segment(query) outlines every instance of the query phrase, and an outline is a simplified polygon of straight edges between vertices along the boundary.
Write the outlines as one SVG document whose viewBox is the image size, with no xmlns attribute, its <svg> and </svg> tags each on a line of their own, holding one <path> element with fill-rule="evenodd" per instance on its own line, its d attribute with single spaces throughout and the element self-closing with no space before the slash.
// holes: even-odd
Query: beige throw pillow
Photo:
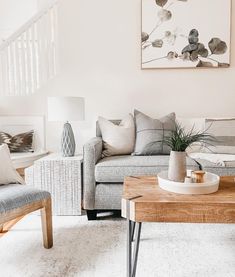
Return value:
<svg viewBox="0 0 235 277">
<path fill-rule="evenodd" d="M 9 148 L 8 148 L 7 144 L 4 144 L 0 146 L 0 185 L 4 185 L 18 183 L 24 184 L 24 181 L 15 169 L 13 165 L 11 160 Z"/>
<path fill-rule="evenodd" d="M 135 143 L 135 127 L 134 120 L 133 116 L 130 114 L 122 120 L 119 125 L 117 125 L 106 119 L 102 117 L 98 117 L 98 121 L 101 132 L 103 141 L 103 157 L 105 157 L 117 155 L 125 155 L 130 154 L 133 152 Z"/>
</svg>

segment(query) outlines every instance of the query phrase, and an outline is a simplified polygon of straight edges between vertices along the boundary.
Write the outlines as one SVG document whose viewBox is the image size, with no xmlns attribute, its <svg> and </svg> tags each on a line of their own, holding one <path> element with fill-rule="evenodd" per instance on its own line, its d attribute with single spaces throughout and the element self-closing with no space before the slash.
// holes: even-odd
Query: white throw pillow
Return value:
<svg viewBox="0 0 235 277">
<path fill-rule="evenodd" d="M 132 153 L 134 149 L 135 141 L 135 127 L 134 120 L 133 116 L 130 114 L 122 120 L 119 125 L 117 125 L 106 119 L 102 117 L 98 117 L 99 126 L 101 131 L 104 147 L 103 153 L 103 157 L 105 157 L 117 155 L 127 155 Z"/>
<path fill-rule="evenodd" d="M 15 169 L 13 165 L 11 160 L 10 153 L 8 146 L 6 144 L 2 144 L 1 146 L 0 144 L 0 185 L 4 185 L 14 183 L 19 183 L 24 184 L 24 181 Z"/>
<path fill-rule="evenodd" d="M 205 122 L 205 127 L 208 133 L 209 133 L 215 137 L 216 141 L 212 143 L 214 145 L 203 149 L 203 152 L 209 153 L 220 154 L 235 154 L 235 118 L 225 118 L 219 119 L 206 119 Z"/>
</svg>

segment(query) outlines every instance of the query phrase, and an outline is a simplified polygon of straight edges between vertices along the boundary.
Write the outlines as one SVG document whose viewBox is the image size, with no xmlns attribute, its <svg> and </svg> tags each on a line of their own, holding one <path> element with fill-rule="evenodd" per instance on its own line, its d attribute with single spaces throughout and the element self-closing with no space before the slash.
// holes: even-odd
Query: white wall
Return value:
<svg viewBox="0 0 235 277">
<path fill-rule="evenodd" d="M 37 12 L 37 0 L 4 0 L 0 0 L 0 42 L 5 39 L 9 36 L 14 32 L 23 24 Z"/>
<path fill-rule="evenodd" d="M 51 4 L 55 2 L 55 0 L 37 0 L 38 4 L 38 9 L 40 10 L 45 7 L 46 7 Z"/>
<path fill-rule="evenodd" d="M 204 69 L 140 70 L 140 50 L 141 0 L 101 0 L 97 1 L 77 0 L 63 0 L 60 12 L 60 46 L 61 70 L 58 76 L 34 96 L 21 98 L 0 98 L 0 114 L 46 114 L 46 95 L 77 95 L 86 97 L 86 121 L 75 125 L 79 149 L 84 141 L 95 133 L 95 120 L 99 114 L 109 118 L 121 118 L 136 108 L 152 116 L 159 116 L 174 111 L 181 117 L 220 116 L 235 116 L 235 54 L 233 50 L 231 67 L 227 69 Z M 60 139 L 61 123 L 48 123 L 47 130 L 47 143 L 49 148 L 53 150 L 58 149 Z M 233 28 L 232 41 L 232 49 L 235 47 L 235 28 Z M 233 5 L 233 25 L 235 24 L 235 5 Z"/>
</svg>

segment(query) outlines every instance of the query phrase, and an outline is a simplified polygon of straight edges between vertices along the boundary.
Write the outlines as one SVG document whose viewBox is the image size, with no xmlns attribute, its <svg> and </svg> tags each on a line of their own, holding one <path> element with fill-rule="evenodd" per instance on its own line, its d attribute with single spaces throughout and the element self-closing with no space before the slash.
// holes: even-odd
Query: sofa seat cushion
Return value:
<svg viewBox="0 0 235 277">
<path fill-rule="evenodd" d="M 8 185 L 4 185 L 0 186 L 0 214 L 3 214 L 7 212 L 15 209 L 20 208 L 28 204 L 30 204 L 34 202 L 40 201 L 44 199 L 50 198 L 50 193 L 48 192 L 39 190 L 32 187 L 33 186 L 14 184 L 10 184 Z"/>
<path fill-rule="evenodd" d="M 168 169 L 169 159 L 169 155 L 157 156 L 136 156 L 127 155 L 123 156 L 114 156 L 101 159 L 98 163 L 95 168 L 95 176 L 96 182 L 109 183 L 122 183 L 125 177 L 127 176 L 156 175 L 160 172 Z M 199 169 L 198 164 L 193 160 L 187 157 L 187 165 L 188 169 L 197 170 Z"/>
<path fill-rule="evenodd" d="M 213 163 L 209 161 L 202 159 L 197 159 L 198 164 L 199 163 L 202 170 L 216 174 L 220 176 L 231 176 L 235 175 L 235 162 L 226 162 L 226 166 L 220 166 L 215 163 Z"/>
</svg>

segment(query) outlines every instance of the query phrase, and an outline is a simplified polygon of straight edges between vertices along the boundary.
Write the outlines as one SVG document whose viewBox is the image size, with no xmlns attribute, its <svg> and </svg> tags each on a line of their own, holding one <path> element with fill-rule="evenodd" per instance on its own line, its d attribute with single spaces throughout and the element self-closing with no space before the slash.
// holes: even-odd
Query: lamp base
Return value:
<svg viewBox="0 0 235 277">
<path fill-rule="evenodd" d="M 74 135 L 71 124 L 68 122 L 67 121 L 64 125 L 63 130 L 61 142 L 61 148 L 62 156 L 65 157 L 70 157 L 74 156 L 76 147 Z"/>
</svg>

